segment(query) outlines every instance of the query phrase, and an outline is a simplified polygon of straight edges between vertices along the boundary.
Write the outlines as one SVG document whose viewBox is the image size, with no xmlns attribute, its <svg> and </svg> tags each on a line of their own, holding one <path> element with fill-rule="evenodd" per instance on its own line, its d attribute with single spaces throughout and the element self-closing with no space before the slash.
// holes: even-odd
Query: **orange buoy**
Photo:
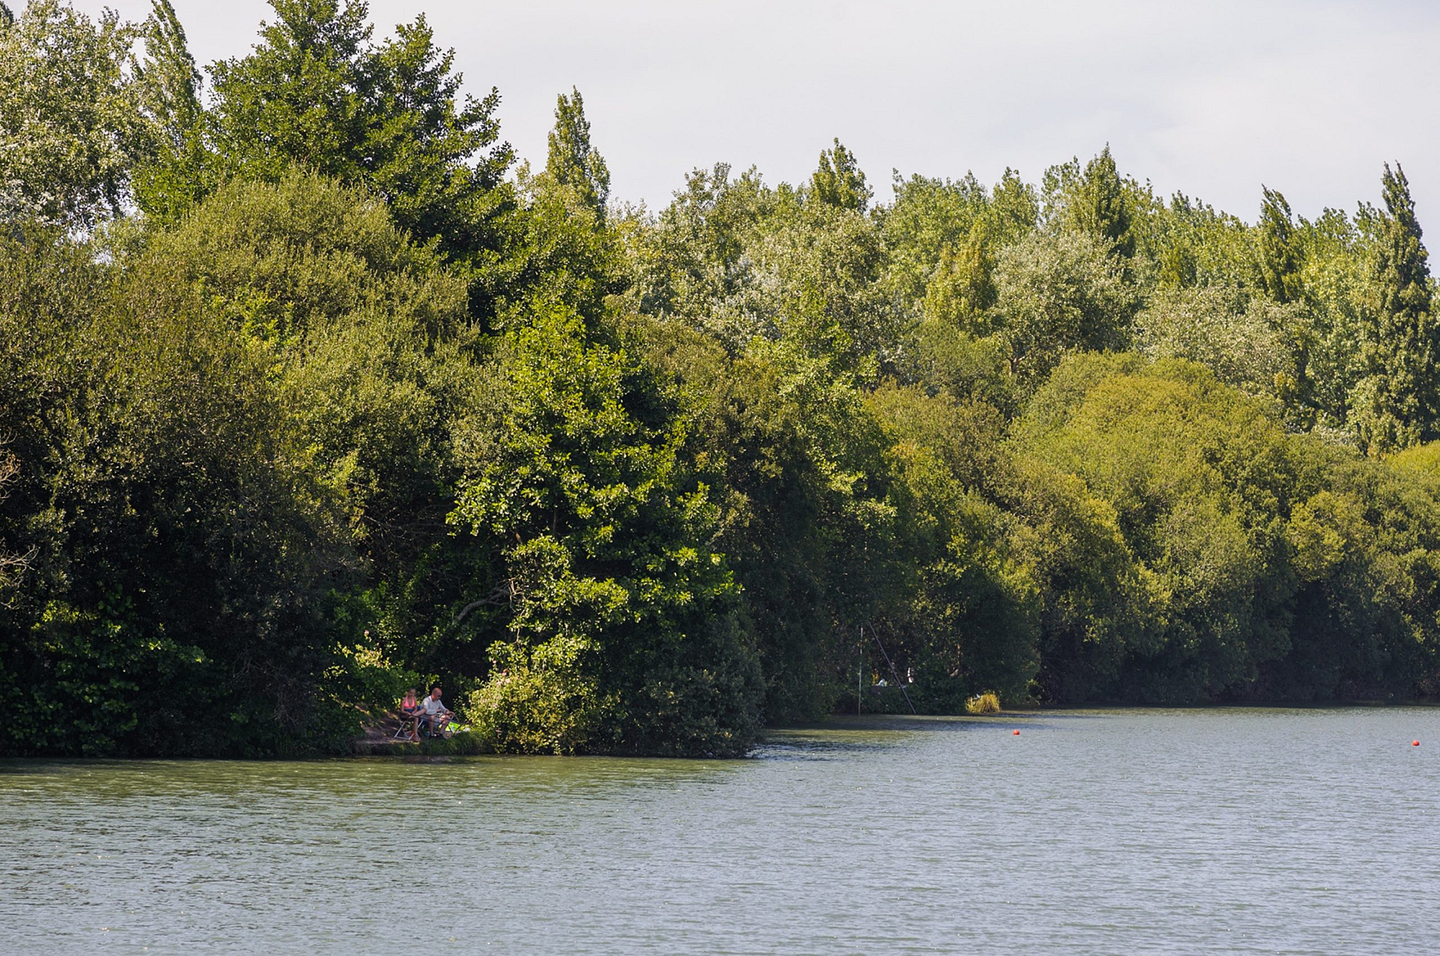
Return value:
<svg viewBox="0 0 1440 956">
<path fill-rule="evenodd" d="M 1420 744 L 1421 743 L 1417 740 L 1413 740 L 1412 742 L 1412 746 L 1417 746 L 1417 748 Z"/>
<path fill-rule="evenodd" d="M 1012 731 L 1012 735 L 1019 735 L 1021 731 L 1017 729 Z"/>
</svg>

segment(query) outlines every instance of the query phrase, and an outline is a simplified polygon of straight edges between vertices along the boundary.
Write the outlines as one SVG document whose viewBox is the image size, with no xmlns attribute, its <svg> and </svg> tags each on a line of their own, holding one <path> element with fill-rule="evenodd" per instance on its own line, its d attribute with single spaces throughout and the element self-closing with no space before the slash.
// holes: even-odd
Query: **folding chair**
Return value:
<svg viewBox="0 0 1440 956">
<path fill-rule="evenodd" d="M 410 742 L 412 733 L 418 736 L 419 732 L 418 721 L 423 714 L 407 714 L 400 712 L 398 721 L 398 725 L 392 737 L 392 741 L 401 741 Z"/>
</svg>

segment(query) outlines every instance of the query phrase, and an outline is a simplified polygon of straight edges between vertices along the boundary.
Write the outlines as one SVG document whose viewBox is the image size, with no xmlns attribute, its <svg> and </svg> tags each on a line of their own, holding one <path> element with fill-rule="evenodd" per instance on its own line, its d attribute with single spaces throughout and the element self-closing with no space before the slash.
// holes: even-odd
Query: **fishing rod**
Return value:
<svg viewBox="0 0 1440 956">
<path fill-rule="evenodd" d="M 873 623 L 869 623 L 870 630 L 885 660 L 893 679 L 900 688 L 913 716 L 918 714 L 909 696 L 904 683 L 900 679 L 897 671 L 875 629 Z M 865 625 L 861 625 L 862 637 Z"/>
</svg>

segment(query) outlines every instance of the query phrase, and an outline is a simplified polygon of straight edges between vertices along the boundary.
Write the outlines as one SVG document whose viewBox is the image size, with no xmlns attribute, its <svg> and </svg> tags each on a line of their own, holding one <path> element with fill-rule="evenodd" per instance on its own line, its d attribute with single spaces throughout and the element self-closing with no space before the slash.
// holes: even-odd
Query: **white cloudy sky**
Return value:
<svg viewBox="0 0 1440 956">
<path fill-rule="evenodd" d="M 855 151 L 883 200 L 891 170 L 955 177 L 969 170 L 993 182 L 1008 164 L 1035 181 L 1046 166 L 1074 155 L 1088 158 L 1109 142 L 1123 171 L 1151 181 L 1164 195 L 1179 189 L 1253 220 L 1262 182 L 1282 190 L 1301 214 L 1378 198 L 1381 163 L 1398 158 L 1406 166 L 1423 224 L 1429 211 L 1440 217 L 1440 130 L 1435 121 L 1440 79 L 1440 4 L 1431 0 L 889 0 L 883 3 L 836 0 L 615 0 L 373 0 L 369 7 L 379 33 L 424 11 L 443 46 L 452 46 L 471 92 L 500 88 L 502 133 L 523 157 L 542 160 L 556 94 L 575 85 L 583 92 L 595 142 L 610 163 L 614 197 L 662 206 L 688 169 L 718 161 L 758 166 L 770 181 L 802 179 L 834 136 Z M 262 0 L 173 0 L 201 64 L 247 52 L 270 9 Z M 82 11 L 111 6 L 127 17 L 143 17 L 149 0 L 72 0 Z"/>
</svg>

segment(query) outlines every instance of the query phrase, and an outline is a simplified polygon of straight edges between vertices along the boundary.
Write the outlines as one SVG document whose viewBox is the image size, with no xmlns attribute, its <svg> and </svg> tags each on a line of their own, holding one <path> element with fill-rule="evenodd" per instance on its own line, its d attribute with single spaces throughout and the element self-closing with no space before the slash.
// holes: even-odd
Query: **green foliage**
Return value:
<svg viewBox="0 0 1440 956">
<path fill-rule="evenodd" d="M 848 371 L 869 377 L 900 362 L 898 346 L 909 315 L 879 280 L 885 256 L 874 220 L 848 207 L 804 201 L 790 188 L 769 189 L 752 170 L 732 180 L 723 163 L 710 171 L 696 171 L 653 229 L 644 231 L 631 253 L 638 273 L 636 308 L 652 315 L 679 315 L 718 338 L 732 353 L 743 351 L 754 338 L 788 342 L 815 358 L 834 361 Z"/>
<path fill-rule="evenodd" d="M 1385 167 L 1385 205 L 1300 219 L 1269 189 L 1254 227 L 1178 192 L 1166 203 L 1102 154 L 1050 168 L 1037 187 L 1007 168 L 999 183 L 896 175 L 894 201 L 877 205 L 852 153 L 836 141 L 807 183 L 768 185 L 756 170 L 697 169 L 658 213 L 614 203 L 578 90 L 559 97 L 544 169 L 516 168 L 495 124 L 498 94 L 471 100 L 422 16 L 377 43 L 360 1 L 282 0 L 251 54 L 210 66 L 208 92 L 169 0 L 140 25 L 83 17 L 57 0 L 34 0 L 18 18 L 0 13 L 0 369 L 0 704 L 49 728 L 0 731 L 0 753 L 232 756 L 348 752 L 365 715 L 390 709 L 402 686 L 441 678 L 475 730 L 436 750 L 733 756 L 745 753 L 766 721 L 824 716 L 871 675 L 870 707 L 952 713 L 1010 702 L 1399 699 L 1440 693 L 1440 464 L 1433 285 L 1404 172 Z"/>
<path fill-rule="evenodd" d="M 1427 259 L 1406 178 L 1398 163 L 1393 172 L 1386 163 L 1382 186 L 1387 213 L 1379 215 L 1373 272 L 1375 302 L 1363 349 L 1365 376 L 1358 382 L 1351 400 L 1360 439 L 1368 447 L 1380 453 L 1440 436 L 1440 388 L 1435 375 L 1436 360 L 1440 357 L 1440 324 L 1433 312 L 1432 291 Z"/>
<path fill-rule="evenodd" d="M 978 402 L 957 403 L 945 396 L 929 397 L 913 389 L 881 388 L 871 402 L 896 442 L 889 452 L 898 476 L 890 497 L 896 510 L 891 577 L 883 607 L 892 638 L 891 652 L 916 673 L 915 706 L 939 712 L 958 712 L 964 700 L 981 689 L 997 688 L 1011 698 L 1023 699 L 1037 668 L 1035 584 L 999 510 L 984 497 L 1012 467 L 1001 446 L 1002 418 L 993 408 Z"/>
<path fill-rule="evenodd" d="M 1257 263 L 1260 274 L 1260 285 L 1274 301 L 1283 304 L 1299 301 L 1304 293 L 1300 278 L 1305 250 L 1293 227 L 1290 206 L 1282 194 L 1262 186 L 1264 200 L 1260 220 L 1257 227 Z"/>
<path fill-rule="evenodd" d="M 943 322 L 983 334 L 987 330 L 987 312 L 996 304 L 997 292 L 994 281 L 995 266 L 992 242 L 986 220 L 980 219 L 971 229 L 963 244 L 955 251 L 948 246 L 944 248 L 922 303 L 923 314 L 930 320 Z"/>
<path fill-rule="evenodd" d="M 965 712 L 974 715 L 982 715 L 1000 713 L 1002 709 L 999 697 L 993 692 L 984 692 L 966 700 L 965 705 Z"/>
<path fill-rule="evenodd" d="M 155 255 L 184 269 L 185 278 L 229 317 L 235 326 L 282 358 L 287 348 L 303 349 L 310 334 L 355 322 L 359 316 L 395 315 L 430 340 L 456 335 L 464 325 L 464 292 L 432 249 L 415 245 L 395 224 L 385 203 L 361 190 L 345 188 L 316 174 L 291 169 L 273 183 L 233 181 L 181 223 L 154 237 L 150 246 Z"/>
<path fill-rule="evenodd" d="M 1262 408 L 1223 388 L 1196 366 L 1119 357 L 1080 359 L 1064 365 L 1036 399 L 1025 429 L 1027 441 L 1051 466 L 1075 473 L 1115 507 L 1117 527 L 1131 552 L 1145 595 L 1131 610 L 1140 620 L 1126 629 L 1129 643 L 1111 669 L 1097 693 L 1155 700 L 1216 696 L 1372 696 L 1417 683 L 1433 664 L 1426 629 L 1435 592 L 1429 571 L 1435 561 L 1426 501 L 1434 487 L 1400 481 L 1387 467 L 1366 464 L 1283 432 Z M 1042 683 L 1074 677 L 1042 674 Z M 1044 668 L 1064 658 L 1052 652 Z"/>
<path fill-rule="evenodd" d="M 4 261 L 20 263 L 15 295 L 3 316 L 7 340 L 26 328 L 25 373 L 5 403 L 5 428 L 14 430 L 24 477 L 6 506 L 6 522 L 33 557 L 23 595 L 7 612 L 6 696 L 28 712 L 64 714 L 53 736 L 11 738 L 6 749 L 98 753 L 244 752 L 271 747 L 279 736 L 304 732 L 322 739 L 336 728 L 316 702 L 313 684 L 332 660 L 324 617 L 331 589 L 345 577 L 340 519 L 287 448 L 279 404 L 259 355 L 163 264 L 150 259 L 113 278 L 98 266 L 68 276 L 63 261 L 93 254 L 56 240 L 9 249 Z"/>
<path fill-rule="evenodd" d="M 5 11 L 10 24 L 0 29 L 0 189 L 0 224 L 33 219 L 64 228 L 85 230 L 121 213 L 130 197 L 132 169 L 152 148 L 152 130 L 141 108 L 145 96 L 129 52 L 141 33 L 135 25 L 121 22 L 110 9 L 94 21 L 60 0 L 31 0 L 17 19 Z"/>
<path fill-rule="evenodd" d="M 638 223 L 627 232 L 627 246 L 636 280 L 632 295 L 634 308 L 646 314 L 679 317 L 710 332 L 733 350 L 738 350 L 755 335 L 775 336 L 777 331 L 770 315 L 773 307 L 759 300 L 758 281 L 746 247 L 759 224 L 781 200 L 752 169 L 732 179 L 729 165 L 718 164 L 709 170 L 697 169 L 686 176 L 685 186 L 654 223 Z"/>
<path fill-rule="evenodd" d="M 1132 233 L 1132 205 L 1107 144 L 1103 151 L 1088 163 L 1081 174 L 1073 178 L 1065 191 L 1063 222 L 1076 231 L 1104 243 L 1108 250 L 1121 257 L 1133 257 L 1136 247 L 1135 237 Z"/>
<path fill-rule="evenodd" d="M 9 549 L 8 542 L 0 536 L 0 604 L 9 605 L 14 601 L 15 595 L 21 576 L 28 566 L 30 555 L 17 553 Z M 0 445 L 0 506 L 9 495 L 7 487 L 15 481 L 19 468 L 18 461 L 5 445 Z"/>
<path fill-rule="evenodd" d="M 1219 285 L 1242 287 L 1252 281 L 1254 270 L 1250 230 L 1239 219 L 1177 192 L 1167 206 L 1153 213 L 1148 224 L 1151 234 L 1147 252 L 1154 259 L 1157 285 L 1166 288 L 1183 288 Z"/>
<path fill-rule="evenodd" d="M 621 349 L 586 341 L 579 318 L 561 309 L 536 314 L 533 326 L 512 333 L 491 372 L 502 392 L 496 408 L 463 424 L 459 441 L 468 466 L 452 523 L 502 549 L 511 603 L 508 638 L 491 646 L 492 677 L 472 699 L 470 716 L 502 746 L 529 750 L 743 754 L 758 727 L 759 672 L 741 633 L 726 621 L 734 612 L 734 583 L 721 555 L 707 544 L 718 516 L 705 485 L 688 477 L 676 453 L 686 431 L 669 398 Z"/>
<path fill-rule="evenodd" d="M 607 310 L 607 297 L 623 292 L 631 281 L 620 236 L 608 227 L 605 203 L 609 187 L 608 171 L 602 157 L 589 143 L 589 124 L 583 113 L 583 102 L 577 89 L 573 98 L 560 97 L 556 112 L 556 125 L 550 136 L 550 159 L 541 175 L 531 176 L 527 165 L 519 170 L 519 191 L 525 206 L 524 229 L 513 236 L 508 253 L 515 287 L 529 292 L 502 322 L 523 321 L 531 299 L 566 303 L 594 322 Z"/>
<path fill-rule="evenodd" d="M 1284 653 L 1286 579 L 1272 558 L 1282 548 L 1271 514 L 1285 511 L 1298 466 L 1282 432 L 1255 407 L 1227 393 L 1194 366 L 1161 363 L 1149 369 L 1128 358 L 1080 360 L 1062 370 L 1037 398 L 1029 428 L 1033 446 L 1054 468 L 1079 475 L 1116 509 L 1117 526 L 1133 555 L 1147 598 L 1139 612 L 1154 622 L 1138 630 L 1146 635 L 1121 662 L 1127 693 L 1143 699 L 1185 699 L 1232 690 L 1257 677 L 1256 665 Z"/>
<path fill-rule="evenodd" d="M 1039 213 L 1034 187 L 1024 183 L 1013 170 L 1007 169 L 999 184 L 989 191 L 971 174 L 957 181 L 932 179 L 916 175 L 905 181 L 896 175 L 894 203 L 877 210 L 887 261 L 885 282 L 905 304 L 926 302 L 926 313 L 970 317 L 993 305 L 993 258 L 1000 247 L 1016 242 L 1033 229 Z"/>
<path fill-rule="evenodd" d="M 1360 224 L 1337 210 L 1328 209 L 1314 221 L 1301 220 L 1297 228 L 1304 250 L 1301 283 L 1306 293 L 1306 306 L 1311 319 L 1307 365 L 1308 392 L 1320 426 L 1334 433 L 1352 434 L 1351 399 L 1364 372 L 1363 347 L 1372 310 L 1371 241 Z"/>
<path fill-rule="evenodd" d="M 907 302 L 917 302 L 925 297 L 927 287 L 943 256 L 951 255 L 970 238 L 978 221 L 989 205 L 984 186 L 970 174 L 958 181 L 932 179 L 915 175 L 906 181 L 897 175 L 894 182 L 895 201 L 883 209 L 882 236 L 888 261 L 887 280 Z"/>
<path fill-rule="evenodd" d="M 217 62 L 210 67 L 213 101 L 201 118 L 204 150 L 172 153 L 178 166 L 155 173 L 140 206 L 153 215 L 173 214 L 235 175 L 277 181 L 295 165 L 365 188 L 384 200 L 397 224 L 423 242 L 435 238 L 442 253 L 476 271 L 473 293 L 479 308 L 489 309 L 494 299 L 505 295 L 504 243 L 512 225 L 514 200 L 502 179 L 514 159 L 507 144 L 498 144 L 498 93 L 493 90 L 482 100 L 460 96 L 462 75 L 453 71 L 454 52 L 437 49 L 424 16 L 395 28 L 395 37 L 373 43 L 365 3 L 347 0 L 274 0 L 276 19 L 261 30 L 261 42 L 245 57 Z"/>
<path fill-rule="evenodd" d="M 1185 358 L 1208 366 L 1220 380 L 1255 396 L 1267 396 L 1289 403 L 1295 401 L 1303 370 L 1303 343 L 1295 340 L 1304 333 L 1307 316 L 1296 307 L 1279 306 L 1266 300 L 1248 298 L 1241 289 L 1216 285 L 1198 288 L 1161 291 L 1136 318 L 1136 349 L 1154 358 Z"/>
<path fill-rule="evenodd" d="M 286 410 L 284 425 L 304 469 L 323 485 L 327 500 L 346 515 L 348 547 L 365 574 L 364 591 L 349 594 L 335 613 L 352 635 L 373 625 L 377 647 L 398 664 L 425 672 L 453 666 L 483 666 L 485 652 L 477 634 L 451 626 L 454 612 L 488 576 L 491 556 L 444 534 L 461 469 L 451 441 L 455 424 L 472 407 L 475 391 L 475 331 L 466 319 L 466 282 L 443 264 L 434 250 L 413 245 L 377 199 L 311 174 L 291 172 L 276 184 L 232 182 L 173 230 L 152 240 L 151 250 L 177 267 L 227 316 L 233 330 L 266 358 L 268 376 Z"/>
<path fill-rule="evenodd" d="M 166 220 L 176 219 L 194 196 L 197 186 L 190 178 L 199 176 L 205 161 L 204 116 L 200 97 L 204 80 L 190 53 L 186 34 L 169 0 L 152 0 L 154 10 L 142 28 L 146 56 L 135 68 L 140 81 L 143 110 L 154 126 L 155 149 L 134 171 L 134 189 L 139 203 L 151 216 Z"/>
<path fill-rule="evenodd" d="M 581 202 L 593 209 L 598 219 L 603 222 L 610 181 L 608 168 L 603 158 L 590 142 L 590 125 L 584 114 L 582 97 L 578 89 L 572 88 L 572 96 L 558 95 L 555 114 L 556 125 L 549 135 L 546 171 L 556 183 L 574 190 Z"/>
<path fill-rule="evenodd" d="M 1134 290 L 1124 281 L 1123 272 L 1102 243 L 1081 233 L 1037 231 L 1001 253 L 996 266 L 997 311 L 1002 333 L 1009 346 L 1012 373 L 1031 386 L 1043 380 L 1066 352 L 1123 349 L 1128 345 L 1135 302 Z"/>
<path fill-rule="evenodd" d="M 836 138 L 832 149 L 822 150 L 816 172 L 812 175 L 811 186 L 813 198 L 820 203 L 842 209 L 863 213 L 873 195 L 854 155 Z"/>
<path fill-rule="evenodd" d="M 944 389 L 958 399 L 976 398 L 1012 415 L 1016 407 L 1016 388 L 1010 369 L 1010 351 L 1008 345 L 1000 335 L 976 336 L 944 320 L 924 320 L 913 329 L 910 345 L 913 378 L 932 389 Z"/>
</svg>

